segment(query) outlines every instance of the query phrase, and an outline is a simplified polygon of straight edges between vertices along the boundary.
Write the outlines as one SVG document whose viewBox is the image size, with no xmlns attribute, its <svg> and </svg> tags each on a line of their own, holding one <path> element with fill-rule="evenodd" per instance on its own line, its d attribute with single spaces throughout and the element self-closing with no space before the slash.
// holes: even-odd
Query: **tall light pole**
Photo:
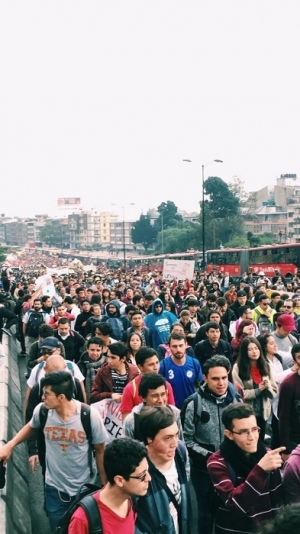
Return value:
<svg viewBox="0 0 300 534">
<path fill-rule="evenodd" d="M 214 159 L 206 164 L 202 164 L 202 253 L 203 257 L 202 262 L 202 267 L 204 271 L 206 267 L 205 251 L 206 253 L 205 232 L 205 211 L 204 204 L 205 198 L 204 177 L 204 169 L 209 165 L 214 162 L 219 163 L 223 163 L 223 160 L 218 159 Z M 191 163 L 193 161 L 189 159 L 183 159 L 183 161 Z"/>
<path fill-rule="evenodd" d="M 122 235 L 123 253 L 123 257 L 124 269 L 126 272 L 126 246 L 125 227 L 125 206 L 121 206 L 122 208 Z M 130 203 L 126 206 L 130 206 L 136 204 L 134 203 Z M 114 206 L 118 206 L 121 207 L 117 204 L 113 203 L 110 203 Z"/>
</svg>

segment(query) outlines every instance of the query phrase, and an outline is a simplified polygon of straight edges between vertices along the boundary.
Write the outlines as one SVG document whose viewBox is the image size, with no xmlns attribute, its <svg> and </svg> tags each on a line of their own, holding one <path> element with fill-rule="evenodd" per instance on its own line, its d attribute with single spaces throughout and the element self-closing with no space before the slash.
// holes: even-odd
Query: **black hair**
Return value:
<svg viewBox="0 0 300 534">
<path fill-rule="evenodd" d="M 87 348 L 89 348 L 91 344 L 95 344 L 101 347 L 103 347 L 103 341 L 99 337 L 93 336 L 94 337 L 90 337 L 87 342 Z"/>
<path fill-rule="evenodd" d="M 122 476 L 125 480 L 129 480 L 130 476 L 136 469 L 142 461 L 143 459 L 147 457 L 147 451 L 144 445 L 137 441 L 130 438 L 120 438 L 114 440 L 106 446 L 104 453 L 104 468 L 108 481 L 111 485 L 115 484 L 114 478 L 117 476 Z"/>
<path fill-rule="evenodd" d="M 135 296 L 134 294 L 132 301 L 134 306 L 137 302 L 139 302 L 143 297 L 143 295 L 137 294 Z"/>
<path fill-rule="evenodd" d="M 70 326 L 70 320 L 66 317 L 61 317 L 60 319 L 59 317 L 58 324 L 58 325 L 61 324 L 69 324 Z"/>
<path fill-rule="evenodd" d="M 243 305 L 239 307 L 237 311 L 238 311 L 238 314 L 241 319 L 242 315 L 246 312 L 246 310 L 250 308 L 249 305 Z"/>
<path fill-rule="evenodd" d="M 132 304 L 128 304 L 125 308 L 125 315 L 126 315 L 131 311 L 137 311 L 137 308 Z"/>
<path fill-rule="evenodd" d="M 80 293 L 78 292 L 85 291 L 85 288 L 83 286 L 79 286 L 78 288 L 77 286 L 75 293 L 76 291 L 76 295 L 77 295 Z"/>
<path fill-rule="evenodd" d="M 142 312 L 139 310 L 134 311 L 131 315 L 131 319 L 132 318 L 137 315 L 142 315 Z"/>
<path fill-rule="evenodd" d="M 48 295 L 44 295 L 41 297 L 42 298 L 37 300 L 41 300 L 42 303 L 44 303 L 50 298 L 51 301 L 51 297 Z M 34 302 L 36 300 L 35 298 Z"/>
<path fill-rule="evenodd" d="M 231 403 L 223 410 L 222 415 L 222 422 L 225 428 L 226 429 L 232 431 L 233 427 L 233 419 L 241 419 L 248 418 L 253 415 L 255 415 L 253 408 L 249 404 L 243 403 Z"/>
<path fill-rule="evenodd" d="M 220 324 L 213 321 L 209 321 L 206 325 L 205 332 L 209 332 L 208 331 L 210 328 L 218 330 L 221 332 L 221 328 Z"/>
<path fill-rule="evenodd" d="M 267 294 L 265 293 L 261 293 L 258 297 L 258 301 L 259 303 L 263 300 L 268 299 L 269 301 L 269 298 Z"/>
<path fill-rule="evenodd" d="M 300 531 L 300 503 L 296 503 L 290 504 L 283 507 L 277 512 L 275 517 L 271 520 L 267 522 L 264 522 L 263 527 L 259 534 L 294 534 Z"/>
<path fill-rule="evenodd" d="M 74 302 L 72 297 L 68 295 L 64 298 L 64 302 L 68 304 L 73 304 Z"/>
<path fill-rule="evenodd" d="M 260 344 L 264 355 L 267 360 L 267 347 L 268 339 L 271 338 L 274 340 L 274 335 L 273 337 L 271 333 L 267 333 L 259 335 L 258 335 L 256 339 Z M 283 364 L 283 360 L 281 356 L 278 354 L 276 354 L 276 358 L 280 361 L 281 364 Z"/>
<path fill-rule="evenodd" d="M 295 356 L 295 354 L 300 352 L 300 343 L 297 343 L 293 345 L 291 350 L 291 354 L 294 361 L 296 361 Z"/>
<path fill-rule="evenodd" d="M 94 322 L 92 326 L 92 336 L 95 336 L 96 329 L 98 329 L 101 333 L 102 335 L 107 336 L 105 335 L 111 336 L 113 332 L 112 326 L 107 322 Z"/>
<path fill-rule="evenodd" d="M 136 364 L 139 365 L 143 366 L 146 360 L 146 359 L 150 358 L 154 356 L 158 356 L 156 350 L 150 347 L 144 346 L 143 346 L 137 352 L 135 356 Z"/>
<path fill-rule="evenodd" d="M 270 368 L 268 363 L 265 357 L 259 341 L 254 337 L 247 336 L 247 337 L 243 339 L 240 345 L 238 357 L 236 362 L 238 367 L 239 372 L 238 374 L 242 381 L 250 379 L 250 374 L 251 362 L 248 356 L 248 347 L 250 343 L 254 344 L 258 347 L 260 352 L 260 356 L 257 361 L 257 367 L 260 372 L 261 376 L 266 376 L 270 377 Z"/>
<path fill-rule="evenodd" d="M 139 431 L 145 445 L 149 444 L 148 443 L 148 439 L 154 440 L 159 431 L 168 427 L 172 425 L 175 421 L 175 416 L 173 411 L 170 406 L 166 406 L 146 407 L 146 406 L 142 408 L 139 417 Z"/>
<path fill-rule="evenodd" d="M 39 336 L 44 339 L 45 338 L 52 336 L 53 336 L 53 329 L 50 325 L 46 324 L 42 323 L 39 327 L 38 333 L 39 331 Z"/>
<path fill-rule="evenodd" d="M 109 346 L 109 350 L 111 353 L 112 354 L 117 356 L 121 359 L 125 357 L 127 358 L 127 354 L 128 350 L 127 346 L 122 342 L 119 341 L 112 343 Z"/>
<path fill-rule="evenodd" d="M 151 294 L 146 294 L 144 298 L 145 300 L 154 301 L 155 299 L 153 295 Z"/>
<path fill-rule="evenodd" d="M 166 379 L 161 375 L 154 372 L 148 372 L 143 375 L 140 382 L 138 390 L 140 397 L 145 398 L 147 397 L 148 391 L 153 389 L 154 390 L 158 388 L 158 387 L 165 386 L 166 388 Z"/>
<path fill-rule="evenodd" d="M 208 321 L 209 321 L 212 314 L 218 314 L 221 320 L 222 320 L 222 317 L 220 312 L 216 310 L 213 310 L 209 311 L 209 312 L 207 316 L 208 317 Z M 213 322 L 215 322 L 214 320 Z"/>
<path fill-rule="evenodd" d="M 209 293 L 206 300 L 208 301 L 215 302 L 217 301 L 217 298 L 215 294 L 211 293 Z"/>
<path fill-rule="evenodd" d="M 228 304 L 225 298 L 223 297 L 219 297 L 216 302 L 218 306 L 223 306 L 227 304 Z"/>
<path fill-rule="evenodd" d="M 50 386 L 52 390 L 55 394 L 57 396 L 63 393 L 68 401 L 72 400 L 74 391 L 74 383 L 72 375 L 67 371 L 54 371 L 44 376 L 43 383 L 44 387 L 46 386 Z"/>
<path fill-rule="evenodd" d="M 229 373 L 231 370 L 231 364 L 229 360 L 226 356 L 220 355 L 216 355 L 207 359 L 205 362 L 203 366 L 203 373 L 206 377 L 207 376 L 210 369 L 212 368 L 219 367 L 224 367 Z"/>
<path fill-rule="evenodd" d="M 42 302 L 41 299 L 42 298 L 36 298 L 33 300 L 33 304 L 36 302 Z"/>
</svg>

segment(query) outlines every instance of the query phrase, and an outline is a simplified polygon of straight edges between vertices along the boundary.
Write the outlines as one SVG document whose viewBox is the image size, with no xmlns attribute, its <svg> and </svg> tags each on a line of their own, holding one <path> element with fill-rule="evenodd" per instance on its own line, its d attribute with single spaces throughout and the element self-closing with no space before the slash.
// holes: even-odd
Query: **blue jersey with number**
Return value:
<svg viewBox="0 0 300 534">
<path fill-rule="evenodd" d="M 186 355 L 186 360 L 184 365 L 177 365 L 173 362 L 172 357 L 168 357 L 160 361 L 160 365 L 159 374 L 165 377 L 168 382 L 172 385 L 173 392 L 175 400 L 175 404 L 177 408 L 181 409 L 183 402 L 187 397 L 195 392 L 195 381 L 201 381 L 203 377 L 200 363 L 195 358 Z"/>
</svg>

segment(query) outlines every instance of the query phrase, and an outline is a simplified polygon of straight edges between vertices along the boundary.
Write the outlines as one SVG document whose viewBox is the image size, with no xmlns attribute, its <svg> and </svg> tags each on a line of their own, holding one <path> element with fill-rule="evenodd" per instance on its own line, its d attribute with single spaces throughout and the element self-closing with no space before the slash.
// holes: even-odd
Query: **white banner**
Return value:
<svg viewBox="0 0 300 534">
<path fill-rule="evenodd" d="M 195 264 L 195 260 L 178 260 L 164 259 L 163 266 L 163 278 L 170 279 L 185 280 L 187 279 L 192 280 L 194 275 Z"/>
<path fill-rule="evenodd" d="M 35 285 L 36 289 L 42 286 L 42 296 L 46 295 L 52 297 L 55 295 L 55 289 L 54 284 L 52 278 L 50 274 L 47 274 L 40 277 L 36 279 Z"/>
<path fill-rule="evenodd" d="M 117 438 L 122 437 L 122 415 L 120 411 L 120 403 L 117 402 L 111 399 L 104 399 L 104 400 L 91 404 L 99 413 L 104 423 L 109 438 L 108 442 L 110 442 Z"/>
</svg>

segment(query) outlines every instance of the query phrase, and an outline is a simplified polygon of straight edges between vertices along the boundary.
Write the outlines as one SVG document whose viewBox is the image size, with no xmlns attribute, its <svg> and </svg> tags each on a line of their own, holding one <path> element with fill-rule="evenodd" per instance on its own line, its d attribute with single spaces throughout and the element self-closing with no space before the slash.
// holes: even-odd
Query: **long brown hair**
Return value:
<svg viewBox="0 0 300 534">
<path fill-rule="evenodd" d="M 255 337 L 247 337 L 241 342 L 239 350 L 239 354 L 236 362 L 239 370 L 239 375 L 242 380 L 249 380 L 251 376 L 250 371 L 251 364 L 250 360 L 248 356 L 248 347 L 250 343 L 254 343 L 258 347 L 260 352 L 260 356 L 257 362 L 257 366 L 260 372 L 261 376 L 266 376 L 270 377 L 270 368 L 268 363 L 265 357 L 262 349 L 260 344 Z"/>
</svg>

